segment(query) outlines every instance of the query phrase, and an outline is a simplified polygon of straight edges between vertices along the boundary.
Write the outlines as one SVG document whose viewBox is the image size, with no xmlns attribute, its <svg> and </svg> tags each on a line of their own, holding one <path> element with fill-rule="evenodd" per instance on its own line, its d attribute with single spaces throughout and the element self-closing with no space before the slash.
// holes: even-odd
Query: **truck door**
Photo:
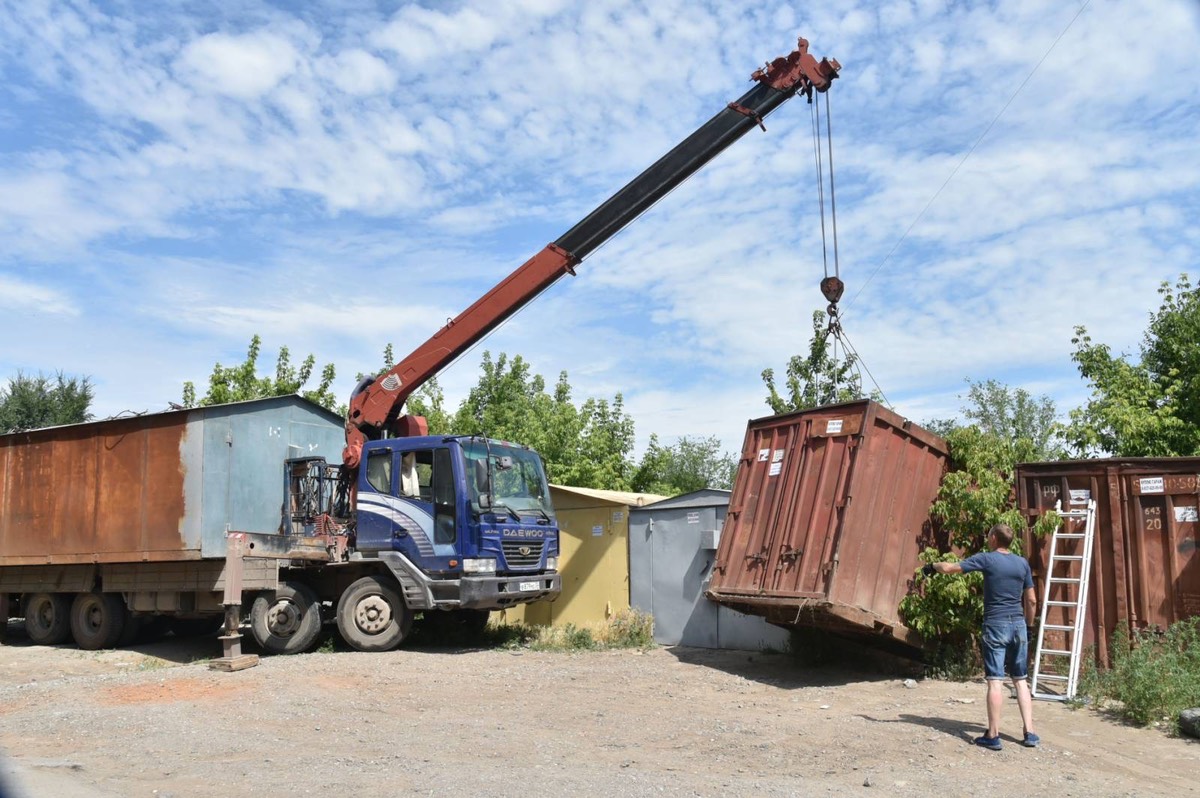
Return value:
<svg viewBox="0 0 1200 798">
<path fill-rule="evenodd" d="M 450 453 L 447 447 L 406 449 L 369 448 L 358 491 L 358 548 L 363 551 L 398 550 L 419 558 L 453 556 L 456 552 L 457 533 L 456 493 Z"/>
</svg>

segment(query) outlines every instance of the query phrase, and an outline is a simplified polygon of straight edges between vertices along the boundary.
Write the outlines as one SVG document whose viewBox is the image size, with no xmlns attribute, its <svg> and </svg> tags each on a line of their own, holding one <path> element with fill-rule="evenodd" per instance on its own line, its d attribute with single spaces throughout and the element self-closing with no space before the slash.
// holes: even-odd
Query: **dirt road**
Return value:
<svg viewBox="0 0 1200 798">
<path fill-rule="evenodd" d="M 326 796 L 463 795 L 520 797 L 570 795 L 642 796 L 883 795 L 1075 796 L 1188 795 L 1200 792 L 1200 745 L 1055 704 L 1036 704 L 1042 749 L 1021 749 L 1015 701 L 1006 706 L 1005 749 L 997 754 L 970 746 L 984 716 L 982 685 L 925 680 L 907 688 L 898 677 L 831 669 L 803 669 L 787 656 L 685 649 L 558 654 L 500 650 L 427 649 L 378 654 L 339 652 L 264 658 L 257 668 L 227 675 L 190 660 L 219 653 L 215 641 L 167 641 L 123 651 L 93 652 L 34 646 L 15 633 L 0 651 L 0 765 L 11 793 L 28 798 L 90 796 Z"/>
</svg>

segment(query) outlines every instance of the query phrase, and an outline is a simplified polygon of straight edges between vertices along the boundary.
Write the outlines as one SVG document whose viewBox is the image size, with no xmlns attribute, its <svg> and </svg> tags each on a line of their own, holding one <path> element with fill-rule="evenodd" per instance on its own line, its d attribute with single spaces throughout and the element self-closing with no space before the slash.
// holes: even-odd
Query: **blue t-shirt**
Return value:
<svg viewBox="0 0 1200 798">
<path fill-rule="evenodd" d="M 1027 560 L 1015 554 L 990 551 L 978 553 L 962 560 L 960 564 L 964 573 L 979 571 L 984 573 L 984 591 L 985 621 L 1024 617 L 1022 598 L 1024 590 L 1033 587 L 1031 570 Z"/>
</svg>

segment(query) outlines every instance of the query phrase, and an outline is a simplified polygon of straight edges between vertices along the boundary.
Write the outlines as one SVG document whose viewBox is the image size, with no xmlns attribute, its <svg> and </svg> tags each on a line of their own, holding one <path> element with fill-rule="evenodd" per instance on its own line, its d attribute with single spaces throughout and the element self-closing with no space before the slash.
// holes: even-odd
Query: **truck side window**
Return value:
<svg viewBox="0 0 1200 798">
<path fill-rule="evenodd" d="M 420 450 L 412 452 L 405 452 L 400 455 L 400 463 L 399 496 L 403 498 L 410 498 L 425 502 L 433 502 L 432 480 L 434 459 L 434 452 L 429 450 Z"/>
<path fill-rule="evenodd" d="M 391 494 L 392 451 L 388 450 L 370 452 L 367 462 L 366 474 L 367 480 L 371 487 L 384 494 Z"/>
<path fill-rule="evenodd" d="M 455 484 L 450 451 L 446 447 L 433 450 L 432 485 L 432 493 L 435 512 L 435 543 L 454 543 L 456 539 L 456 515 Z"/>
</svg>

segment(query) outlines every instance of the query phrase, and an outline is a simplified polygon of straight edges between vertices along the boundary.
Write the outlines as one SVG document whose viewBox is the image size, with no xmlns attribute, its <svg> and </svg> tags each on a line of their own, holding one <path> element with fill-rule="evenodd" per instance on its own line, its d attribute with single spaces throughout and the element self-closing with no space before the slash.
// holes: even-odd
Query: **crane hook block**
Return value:
<svg viewBox="0 0 1200 798">
<path fill-rule="evenodd" d="M 820 284 L 820 289 L 823 295 L 831 305 L 835 305 L 840 299 L 844 290 L 844 284 L 837 276 L 831 276 L 823 279 Z"/>
</svg>

